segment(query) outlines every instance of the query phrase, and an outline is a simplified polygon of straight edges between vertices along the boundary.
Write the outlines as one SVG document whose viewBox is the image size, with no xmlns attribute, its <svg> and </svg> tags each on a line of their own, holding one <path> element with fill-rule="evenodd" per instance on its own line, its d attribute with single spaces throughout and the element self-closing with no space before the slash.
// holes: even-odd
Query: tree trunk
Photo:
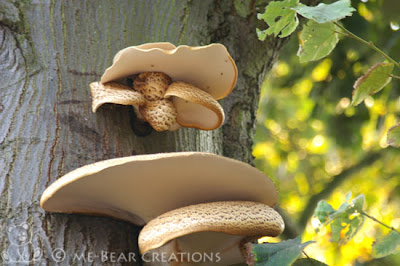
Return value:
<svg viewBox="0 0 400 266">
<path fill-rule="evenodd" d="M 252 163 L 251 149 L 260 84 L 274 61 L 281 46 L 281 40 L 258 41 L 255 33 L 257 8 L 256 1 L 237 0 L 165 1 L 157 0 L 128 1 L 34 0 L 28 1 L 0 0 L 0 231 L 0 263 L 12 259 L 29 260 L 36 264 L 54 265 L 57 260 L 63 261 L 60 265 L 120 265 L 127 264 L 123 257 L 120 261 L 104 252 L 124 253 L 128 260 L 129 253 L 136 253 L 136 264 L 130 257 L 130 265 L 140 265 L 136 240 L 140 229 L 128 223 L 107 218 L 87 216 L 45 213 L 39 206 L 40 196 L 47 186 L 66 173 L 81 166 L 101 160 L 131 155 L 178 151 L 203 151 L 219 154 Z M 212 131 L 181 129 L 176 132 L 153 133 L 145 137 L 138 137 L 133 134 L 130 125 L 129 106 L 105 105 L 95 115 L 91 111 L 91 99 L 88 84 L 99 79 L 105 69 L 111 65 L 113 57 L 117 51 L 128 46 L 165 41 L 175 44 L 204 45 L 215 42 L 223 43 L 236 61 L 239 71 L 239 77 L 236 88 L 230 96 L 221 101 L 226 114 L 226 121 L 222 128 Z M 19 247 L 16 238 L 24 230 L 28 233 L 28 237 Z"/>
</svg>

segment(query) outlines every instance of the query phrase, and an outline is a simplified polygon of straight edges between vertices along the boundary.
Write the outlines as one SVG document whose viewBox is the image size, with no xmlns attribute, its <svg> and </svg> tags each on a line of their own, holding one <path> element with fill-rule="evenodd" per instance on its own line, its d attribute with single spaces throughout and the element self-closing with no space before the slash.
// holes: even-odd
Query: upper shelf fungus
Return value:
<svg viewBox="0 0 400 266">
<path fill-rule="evenodd" d="M 224 112 L 217 100 L 226 97 L 235 86 L 237 78 L 237 68 L 226 48 L 221 44 L 211 44 L 206 46 L 192 47 L 184 45 L 176 47 L 169 43 L 150 43 L 138 46 L 128 47 L 118 52 L 114 58 L 112 66 L 107 69 L 101 78 L 101 82 L 94 82 L 90 84 L 93 100 L 92 109 L 94 113 L 103 103 L 113 103 L 127 105 L 133 105 L 139 117 L 148 122 L 156 131 L 175 130 L 182 126 L 208 130 L 217 129 L 224 122 Z M 132 88 L 116 83 L 123 78 L 131 77 L 135 76 Z"/>
</svg>

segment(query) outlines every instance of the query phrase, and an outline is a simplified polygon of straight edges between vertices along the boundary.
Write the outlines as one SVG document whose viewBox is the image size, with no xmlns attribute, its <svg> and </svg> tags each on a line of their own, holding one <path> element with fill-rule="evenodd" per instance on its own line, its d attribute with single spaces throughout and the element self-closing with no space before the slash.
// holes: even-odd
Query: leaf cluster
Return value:
<svg viewBox="0 0 400 266">
<path fill-rule="evenodd" d="M 310 20 L 304 27 L 299 37 L 299 44 L 298 55 L 301 63 L 319 60 L 329 55 L 334 49 L 339 41 L 339 34 L 355 39 L 369 46 L 387 59 L 388 63 L 384 62 L 379 62 L 373 66 L 362 76 L 355 82 L 354 86 L 352 101 L 352 105 L 357 105 L 363 101 L 369 96 L 378 92 L 391 82 L 393 76 L 393 70 L 396 65 L 400 70 L 400 64 L 394 60 L 370 42 L 368 42 L 355 35 L 342 26 L 338 21 L 344 18 L 352 15 L 355 10 L 351 5 L 350 0 L 339 0 L 330 4 L 321 3 L 316 6 L 308 6 L 301 3 L 297 0 L 286 0 L 282 1 L 273 1 L 268 5 L 263 13 L 258 14 L 258 19 L 264 20 L 269 27 L 265 30 L 256 29 L 259 40 L 265 40 L 268 35 L 273 35 L 282 38 L 291 35 L 296 29 L 299 24 L 298 14 Z M 399 147 L 400 137 L 396 134 L 389 134 L 387 143 L 392 146 Z M 399 128 L 400 124 L 394 127 Z"/>
<path fill-rule="evenodd" d="M 331 205 L 325 201 L 320 201 L 315 209 L 314 216 L 324 225 L 330 224 L 332 236 L 330 241 L 337 242 L 340 244 L 344 244 L 354 237 L 361 228 L 364 223 L 366 217 L 370 218 L 379 223 L 387 227 L 388 227 L 367 214 L 362 210 L 365 202 L 365 198 L 363 194 L 356 197 L 350 201 L 351 193 L 347 193 L 346 200 L 336 211 Z M 391 232 L 382 239 L 374 244 L 372 247 L 372 258 L 381 258 L 395 253 L 400 245 L 400 233 L 392 228 Z"/>
<path fill-rule="evenodd" d="M 365 216 L 362 215 L 365 198 L 362 194 L 350 201 L 351 193 L 348 193 L 346 197 L 346 201 L 336 210 L 329 204 L 325 201 L 320 201 L 317 206 L 315 210 L 314 215 L 322 224 L 330 224 L 332 234 L 331 241 L 335 242 L 339 242 L 340 244 L 344 244 L 354 237 L 359 230 L 363 224 L 365 220 Z"/>
</svg>

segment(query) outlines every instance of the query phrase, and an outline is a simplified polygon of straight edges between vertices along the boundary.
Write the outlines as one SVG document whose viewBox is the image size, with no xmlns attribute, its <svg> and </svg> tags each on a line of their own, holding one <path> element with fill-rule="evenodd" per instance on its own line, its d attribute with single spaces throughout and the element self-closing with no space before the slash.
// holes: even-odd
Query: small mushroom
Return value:
<svg viewBox="0 0 400 266">
<path fill-rule="evenodd" d="M 230 93 L 236 83 L 237 71 L 235 64 L 224 46 L 220 44 L 212 44 L 207 46 L 197 47 L 182 46 L 176 47 L 169 43 L 150 43 L 123 49 L 114 57 L 113 64 L 104 74 L 101 79 L 101 85 L 133 75 L 137 75 L 133 83 L 134 90 L 153 103 L 145 103 L 133 104 L 140 118 L 150 123 L 152 127 L 158 131 L 171 130 L 177 130 L 180 126 L 197 128 L 204 130 L 210 130 L 218 128 L 224 121 L 224 113 L 222 108 L 216 100 L 224 97 Z M 128 102 L 136 103 L 133 99 L 116 100 L 116 94 L 120 94 L 118 98 L 132 97 L 130 88 L 124 88 L 128 91 L 118 90 L 111 92 L 109 86 L 103 90 L 96 81 L 90 85 L 93 98 L 93 110 L 95 111 L 101 104 L 110 103 L 124 104 Z M 158 105 L 167 101 L 156 102 L 170 97 L 177 112 L 175 121 L 168 120 L 169 128 L 165 124 L 160 126 L 153 121 L 165 121 L 165 117 L 172 118 L 174 113 L 171 108 L 166 108 Z M 157 109 L 158 113 L 146 109 L 149 105 L 153 110 Z M 163 113 L 159 111 L 164 109 L 169 113 Z M 149 117 L 155 114 L 161 117 Z M 147 113 L 146 118 L 142 113 Z"/>
<path fill-rule="evenodd" d="M 178 114 L 177 117 L 177 123 L 182 126 L 203 129 L 214 129 L 220 126 L 224 120 L 224 111 L 217 101 L 207 93 L 192 85 L 184 82 L 173 82 L 168 88 L 164 96 L 166 98 L 172 98 Z"/>
<path fill-rule="evenodd" d="M 243 246 L 246 242 L 263 236 L 277 236 L 283 232 L 284 222 L 280 215 L 273 209 L 265 204 L 246 201 L 222 201 L 187 206 L 165 213 L 146 224 L 140 233 L 138 243 L 145 262 L 149 261 L 151 265 L 230 265 L 245 261 L 242 252 Z M 164 261 L 154 261 L 155 257 L 161 258 L 161 254 L 165 257 Z M 178 256 L 185 253 L 186 257 Z M 193 255 L 197 253 L 197 258 Z"/>
<path fill-rule="evenodd" d="M 92 111 L 95 112 L 103 104 L 112 102 L 113 103 L 125 105 L 142 106 L 146 104 L 145 97 L 141 94 L 135 91 L 127 86 L 117 83 L 113 82 L 102 84 L 99 82 L 95 82 L 90 84 L 92 96 Z"/>
<path fill-rule="evenodd" d="M 273 182 L 262 172 L 251 166 L 242 162 L 213 154 L 197 152 L 179 152 L 177 153 L 163 153 L 152 155 L 144 155 L 112 159 L 91 164 L 77 169 L 63 176 L 47 188 L 42 195 L 40 203 L 42 208 L 51 212 L 91 214 L 109 216 L 128 221 L 138 225 L 143 225 L 158 216 L 169 211 L 182 207 L 195 204 L 220 201 L 251 201 L 273 206 L 277 202 L 278 194 Z"/>
</svg>

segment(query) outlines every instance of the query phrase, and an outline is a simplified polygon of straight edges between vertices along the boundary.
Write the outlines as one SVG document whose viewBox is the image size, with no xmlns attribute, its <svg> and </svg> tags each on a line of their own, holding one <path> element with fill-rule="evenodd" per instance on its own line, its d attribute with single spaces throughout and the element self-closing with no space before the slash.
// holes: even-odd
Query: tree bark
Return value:
<svg viewBox="0 0 400 266">
<path fill-rule="evenodd" d="M 253 164 L 251 150 L 260 84 L 275 60 L 282 43 L 280 39 L 272 39 L 260 43 L 255 35 L 257 6 L 255 1 L 206 0 L 196 1 L 165 1 L 157 0 L 127 1 L 36 0 L 28 1 L 0 0 L 0 231 L 0 262 L 5 263 L 7 258 L 24 255 L 36 265 L 54 265 L 58 260 L 63 261 L 59 265 L 140 265 L 136 240 L 140 229 L 126 222 L 100 217 L 45 213 L 39 206 L 39 199 L 44 189 L 61 176 L 78 167 L 101 160 L 138 154 L 180 151 L 201 151 L 219 154 Z M 130 126 L 130 108 L 125 106 L 105 105 L 95 115 L 91 111 L 91 99 L 88 84 L 99 79 L 105 69 L 111 65 L 113 56 L 122 48 L 143 43 L 166 41 L 176 44 L 203 45 L 215 42 L 223 43 L 236 61 L 239 71 L 237 86 L 230 96 L 221 101 L 226 114 L 226 121 L 222 128 L 212 131 L 181 129 L 176 132 L 153 133 L 145 137 L 135 137 Z M 15 238 L 27 223 L 29 236 L 25 247 L 15 245 Z M 108 252 L 122 253 L 128 257 L 130 252 L 136 254 L 136 262 L 112 259 Z"/>
</svg>

